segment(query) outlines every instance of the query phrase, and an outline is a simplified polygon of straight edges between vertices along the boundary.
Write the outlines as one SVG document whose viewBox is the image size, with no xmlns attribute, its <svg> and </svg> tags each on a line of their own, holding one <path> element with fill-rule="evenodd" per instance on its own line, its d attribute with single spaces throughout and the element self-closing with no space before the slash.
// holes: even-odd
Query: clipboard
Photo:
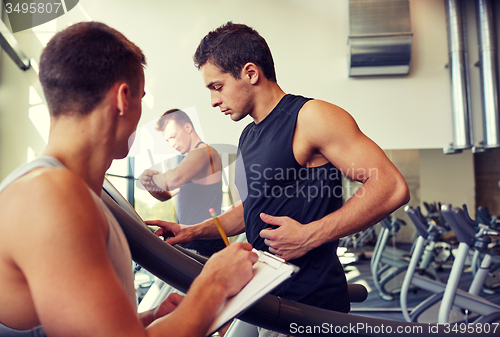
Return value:
<svg viewBox="0 0 500 337">
<path fill-rule="evenodd" d="M 258 261 L 254 264 L 253 269 L 254 275 L 251 281 L 236 295 L 228 299 L 219 309 L 213 322 L 208 330 L 208 335 L 212 334 L 225 324 L 256 302 L 288 278 L 294 273 L 299 271 L 299 267 L 288 263 L 284 260 L 269 253 L 253 249 L 258 256 Z"/>
</svg>

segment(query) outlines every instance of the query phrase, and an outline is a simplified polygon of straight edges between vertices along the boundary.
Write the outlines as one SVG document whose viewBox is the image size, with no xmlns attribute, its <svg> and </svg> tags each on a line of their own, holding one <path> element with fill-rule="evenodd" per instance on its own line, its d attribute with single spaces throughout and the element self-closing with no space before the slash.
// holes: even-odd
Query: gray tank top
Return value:
<svg viewBox="0 0 500 337">
<path fill-rule="evenodd" d="M 132 268 L 130 250 L 124 234 L 121 228 L 109 209 L 95 193 L 91 191 L 92 196 L 97 205 L 101 208 L 108 222 L 109 232 L 107 242 L 107 249 L 108 255 L 117 274 L 124 287 L 128 297 L 134 308 L 137 310 L 137 303 L 134 284 L 134 278 Z M 42 156 L 29 163 L 23 165 L 8 175 L 0 185 L 0 192 L 15 180 L 36 168 L 41 167 L 46 167 L 67 168 L 55 158 L 47 156 Z M 41 326 L 28 330 L 16 330 L 3 325 L 0 321 L 0 337 L 45 337 L 46 335 Z"/>
</svg>

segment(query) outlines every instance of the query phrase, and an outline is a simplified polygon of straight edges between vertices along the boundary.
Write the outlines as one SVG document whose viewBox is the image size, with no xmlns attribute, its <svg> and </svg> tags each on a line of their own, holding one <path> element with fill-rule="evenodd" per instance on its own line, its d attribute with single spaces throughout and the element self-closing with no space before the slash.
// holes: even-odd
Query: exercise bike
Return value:
<svg viewBox="0 0 500 337">
<path fill-rule="evenodd" d="M 389 239 L 391 233 L 397 233 L 402 226 L 407 224 L 402 220 L 391 217 L 387 217 L 380 222 L 381 228 L 373 253 L 370 263 L 370 269 L 375 287 L 378 291 L 379 297 L 385 300 L 390 301 L 399 294 L 403 280 L 407 271 L 412 254 L 412 252 L 387 246 Z M 429 259 L 426 264 L 421 266 L 421 272 L 434 279 L 439 280 L 436 270 Z"/>
<path fill-rule="evenodd" d="M 484 283 L 482 290 L 484 293 L 493 294 L 500 290 L 500 256 L 496 254 L 492 256 L 491 266 L 489 273 Z M 477 210 L 477 219 L 480 224 L 487 226 L 490 230 L 490 235 L 493 230 L 496 233 L 500 230 L 500 219 L 491 215 L 487 207 L 479 207 Z M 473 256 L 471 266 L 474 275 L 480 267 L 480 261 L 484 258 L 484 254 L 478 250 L 476 250 Z M 490 240 L 484 243 L 484 249 L 488 248 L 493 250 L 500 251 L 500 242 L 498 234 L 495 234 L 494 233 L 495 241 Z"/>
<path fill-rule="evenodd" d="M 462 209 L 454 209 L 449 205 L 443 205 L 441 211 L 446 221 L 455 233 L 460 243 L 448 280 L 447 285 L 414 273 L 426 245 L 426 240 L 431 240 L 441 230 L 432 223 L 424 233 L 422 229 L 426 226 L 411 207 L 406 207 L 405 210 L 414 223 L 418 223 L 419 235 L 412 258 L 402 286 L 400 302 L 403 315 L 408 322 L 446 323 L 458 322 L 467 324 L 471 321 L 485 323 L 500 322 L 500 306 L 486 300 L 478 295 L 489 269 L 489 259 L 483 260 L 482 267 L 475 276 L 468 292 L 458 289 L 458 283 L 469 251 L 484 234 L 484 230 L 477 233 L 467 221 L 467 217 Z M 407 296 L 410 285 L 415 286 L 435 293 L 422 302 L 409 313 L 407 306 Z"/>
</svg>

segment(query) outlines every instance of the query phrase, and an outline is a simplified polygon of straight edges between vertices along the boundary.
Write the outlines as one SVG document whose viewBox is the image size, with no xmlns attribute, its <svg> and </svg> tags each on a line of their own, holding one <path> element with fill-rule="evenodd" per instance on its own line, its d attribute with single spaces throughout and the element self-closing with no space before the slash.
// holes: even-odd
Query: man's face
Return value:
<svg viewBox="0 0 500 337">
<path fill-rule="evenodd" d="M 208 62 L 201 68 L 204 83 L 210 91 L 211 95 L 211 105 L 214 107 L 219 107 L 221 111 L 226 115 L 230 115 L 231 119 L 235 121 L 239 121 L 252 112 L 253 108 L 250 92 L 251 86 L 246 82 L 241 79 L 237 80 L 229 73 L 222 72 L 214 65 Z"/>
<path fill-rule="evenodd" d="M 132 145 L 135 138 L 135 132 L 139 121 L 142 114 L 142 99 L 145 94 L 145 82 L 144 71 L 141 71 L 140 81 L 139 86 L 138 92 L 130 97 L 130 103 L 127 115 L 127 119 L 129 127 L 127 131 L 128 137 L 126 156 Z"/>
<path fill-rule="evenodd" d="M 131 101 L 131 105 L 130 109 L 132 110 L 133 114 L 133 123 L 135 123 L 135 127 L 134 130 L 136 128 L 142 114 L 142 99 L 145 95 L 145 80 L 144 71 L 141 71 L 140 81 L 138 93 L 137 94 L 132 96 Z"/>
<path fill-rule="evenodd" d="M 191 141 L 190 135 L 188 131 L 188 122 L 183 126 L 179 126 L 175 120 L 170 120 L 167 124 L 163 132 L 164 139 L 169 143 L 169 145 L 177 151 L 184 155 L 185 153 L 189 152 Z"/>
</svg>

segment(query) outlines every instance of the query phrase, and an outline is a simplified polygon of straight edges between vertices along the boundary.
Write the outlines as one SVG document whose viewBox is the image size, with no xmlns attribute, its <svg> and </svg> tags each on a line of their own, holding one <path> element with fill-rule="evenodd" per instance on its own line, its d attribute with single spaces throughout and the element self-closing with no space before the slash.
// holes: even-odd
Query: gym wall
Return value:
<svg viewBox="0 0 500 337">
<path fill-rule="evenodd" d="M 119 30 L 143 49 L 147 57 L 146 82 L 147 92 L 140 124 L 149 123 L 167 109 L 174 107 L 195 107 L 207 142 L 236 144 L 240 133 L 250 119 L 235 123 L 210 106 L 209 91 L 204 87 L 200 72 L 192 65 L 192 56 L 201 38 L 209 31 L 230 20 L 247 24 L 259 31 L 267 40 L 275 59 L 278 82 L 286 92 L 305 95 L 335 103 L 352 114 L 363 132 L 387 151 L 392 151 L 391 158 L 402 167 L 419 167 L 418 174 L 401 169 L 414 188 L 415 201 L 433 201 L 435 185 L 426 183 L 428 175 L 435 175 L 435 180 L 440 183 L 445 179 L 436 172 L 458 171 L 446 178 L 447 184 L 462 187 L 464 198 L 474 208 L 474 171 L 467 168 L 473 164 L 473 156 L 466 151 L 462 154 L 452 155 L 464 165 L 448 166 L 449 158 L 439 153 L 452 141 L 450 84 L 449 71 L 445 66 L 448 61 L 448 52 L 444 0 L 410 0 L 410 11 L 413 36 L 411 68 L 408 76 L 396 77 L 348 78 L 347 41 L 349 33 L 348 1 L 314 0 L 217 0 L 208 2 L 203 0 L 167 1 L 99 0 L 81 0 L 78 6 L 52 23 L 40 26 L 36 30 L 28 30 L 14 34 L 26 55 L 38 61 L 43 44 L 56 31 L 76 22 L 88 20 L 102 21 Z M 40 104 L 30 104 L 30 85 L 38 95 L 40 91 L 33 68 L 23 73 L 3 51 L 0 51 L 0 179 L 29 158 L 40 154 L 45 146 L 44 135 L 39 134 L 40 126 L 34 124 L 30 118 L 30 109 Z M 473 65 L 477 60 L 477 41 L 475 23 L 472 17 L 468 28 L 474 119 L 480 118 L 479 82 L 478 71 Z M 444 197 L 458 195 L 458 192 L 443 188 Z M 474 128 L 480 141 L 481 131 L 480 122 L 474 122 Z M 466 15 L 474 17 L 474 8 Z M 426 151 L 435 151 L 433 156 L 428 156 Z"/>
</svg>

